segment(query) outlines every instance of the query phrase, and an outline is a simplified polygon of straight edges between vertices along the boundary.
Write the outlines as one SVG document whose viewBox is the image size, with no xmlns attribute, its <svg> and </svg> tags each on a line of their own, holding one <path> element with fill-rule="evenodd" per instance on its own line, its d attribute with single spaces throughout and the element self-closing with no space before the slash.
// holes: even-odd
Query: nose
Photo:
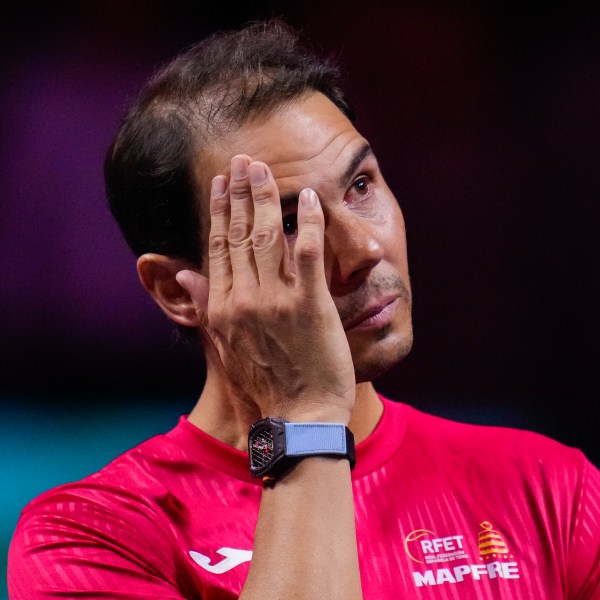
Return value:
<svg viewBox="0 0 600 600">
<path fill-rule="evenodd" d="M 331 283 L 351 284 L 362 281 L 368 274 L 382 259 L 384 254 L 382 245 L 377 239 L 375 226 L 367 220 L 349 211 L 344 211 L 344 215 L 330 215 L 326 223 L 325 235 L 326 245 L 331 257 Z"/>
</svg>

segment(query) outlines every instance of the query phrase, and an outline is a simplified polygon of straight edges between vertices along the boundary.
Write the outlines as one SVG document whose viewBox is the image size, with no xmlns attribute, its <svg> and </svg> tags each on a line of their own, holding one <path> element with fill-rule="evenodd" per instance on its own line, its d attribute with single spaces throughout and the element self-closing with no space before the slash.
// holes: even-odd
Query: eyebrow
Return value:
<svg viewBox="0 0 600 600">
<path fill-rule="evenodd" d="M 347 168 L 338 180 L 341 187 L 347 187 L 357 169 L 364 160 L 369 156 L 373 154 L 373 150 L 369 144 L 365 143 L 353 156 Z M 298 201 L 298 194 L 292 194 L 281 197 L 280 200 L 281 206 L 284 211 L 288 208 L 297 205 Z"/>
<path fill-rule="evenodd" d="M 352 178 L 355 172 L 359 166 L 368 156 L 373 154 L 371 146 L 366 142 L 355 154 L 346 170 L 339 179 L 339 183 L 341 187 L 346 187 Z"/>
</svg>

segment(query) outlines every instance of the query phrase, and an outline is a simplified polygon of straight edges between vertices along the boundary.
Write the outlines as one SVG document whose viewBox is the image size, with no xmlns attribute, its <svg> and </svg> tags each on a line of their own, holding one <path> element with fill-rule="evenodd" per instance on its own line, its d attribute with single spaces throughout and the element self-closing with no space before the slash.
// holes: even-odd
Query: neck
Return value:
<svg viewBox="0 0 600 600">
<path fill-rule="evenodd" d="M 203 431 L 229 445 L 244 451 L 247 451 L 247 438 L 250 425 L 261 418 L 260 411 L 234 388 L 228 378 L 208 367 L 206 380 L 203 390 L 195 406 L 189 416 L 189 421 Z M 354 435 L 356 443 L 360 443 L 374 430 L 383 412 L 383 406 L 371 382 L 356 384 L 356 399 L 349 426 Z"/>
</svg>

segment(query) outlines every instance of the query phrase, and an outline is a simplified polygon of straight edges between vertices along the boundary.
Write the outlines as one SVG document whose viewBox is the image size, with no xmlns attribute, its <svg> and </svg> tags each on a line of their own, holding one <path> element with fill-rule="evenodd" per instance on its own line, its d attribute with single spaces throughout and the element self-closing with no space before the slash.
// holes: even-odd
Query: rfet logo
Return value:
<svg viewBox="0 0 600 600">
<path fill-rule="evenodd" d="M 425 529 L 417 529 L 410 532 L 403 541 L 407 556 L 414 562 L 424 565 L 434 565 L 438 563 L 455 563 L 447 565 L 437 565 L 429 569 L 414 571 L 412 575 L 416 587 L 463 583 L 470 580 L 474 582 L 484 579 L 520 579 L 519 569 L 502 536 L 489 521 L 484 521 L 479 524 L 480 528 L 477 537 L 478 562 L 469 559 L 463 534 L 446 535 L 442 536 L 431 530 Z"/>
<path fill-rule="evenodd" d="M 424 564 L 428 564 L 453 561 L 469 557 L 464 548 L 464 536 L 459 534 L 441 537 L 436 535 L 434 532 L 426 529 L 418 529 L 409 533 L 405 538 L 404 545 L 407 554 L 413 561 Z"/>
</svg>

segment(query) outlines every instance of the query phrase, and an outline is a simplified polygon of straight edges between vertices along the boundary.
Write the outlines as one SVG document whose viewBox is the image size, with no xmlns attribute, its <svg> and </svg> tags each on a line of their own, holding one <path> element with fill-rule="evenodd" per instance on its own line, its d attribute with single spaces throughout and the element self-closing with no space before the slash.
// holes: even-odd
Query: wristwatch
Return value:
<svg viewBox="0 0 600 600">
<path fill-rule="evenodd" d="M 274 481 L 305 457 L 314 456 L 336 456 L 348 458 L 352 470 L 355 464 L 355 454 L 354 437 L 351 431 L 342 423 L 318 422 L 290 422 L 284 419 L 269 417 L 256 422 L 250 427 L 248 440 L 249 465 L 252 476 Z"/>
</svg>

